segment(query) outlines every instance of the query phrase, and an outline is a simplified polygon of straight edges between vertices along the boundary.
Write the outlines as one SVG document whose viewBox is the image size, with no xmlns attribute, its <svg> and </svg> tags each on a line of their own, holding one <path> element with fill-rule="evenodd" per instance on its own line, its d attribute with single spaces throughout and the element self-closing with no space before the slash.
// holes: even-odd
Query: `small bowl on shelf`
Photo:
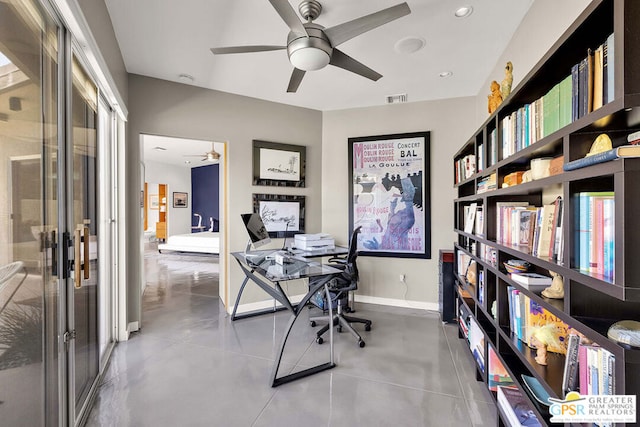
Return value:
<svg viewBox="0 0 640 427">
<path fill-rule="evenodd" d="M 531 263 L 521 260 L 514 259 L 503 262 L 503 264 L 508 274 L 515 273 L 523 273 L 528 271 L 531 267 Z"/>
</svg>

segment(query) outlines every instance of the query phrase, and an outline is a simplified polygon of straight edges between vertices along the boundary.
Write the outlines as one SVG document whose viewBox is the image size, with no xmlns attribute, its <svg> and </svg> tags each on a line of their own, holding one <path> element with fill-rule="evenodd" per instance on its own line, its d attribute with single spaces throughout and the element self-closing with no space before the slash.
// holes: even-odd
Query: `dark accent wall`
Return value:
<svg viewBox="0 0 640 427">
<path fill-rule="evenodd" d="M 219 226 L 218 222 L 219 216 L 219 164 L 196 167 L 191 169 L 192 209 L 192 226 L 198 226 L 198 217 L 194 216 L 195 213 L 202 215 L 202 224 L 207 231 L 210 226 L 210 218 L 214 218 L 214 231 L 219 231 Z"/>
</svg>

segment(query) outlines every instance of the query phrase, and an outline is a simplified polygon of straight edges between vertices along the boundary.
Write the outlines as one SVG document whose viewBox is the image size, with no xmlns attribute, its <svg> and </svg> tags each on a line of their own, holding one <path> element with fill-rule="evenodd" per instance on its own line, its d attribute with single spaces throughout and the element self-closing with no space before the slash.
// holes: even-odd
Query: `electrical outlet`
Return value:
<svg viewBox="0 0 640 427">
<path fill-rule="evenodd" d="M 403 282 L 405 281 L 405 274 L 400 274 L 400 281 Z"/>
</svg>

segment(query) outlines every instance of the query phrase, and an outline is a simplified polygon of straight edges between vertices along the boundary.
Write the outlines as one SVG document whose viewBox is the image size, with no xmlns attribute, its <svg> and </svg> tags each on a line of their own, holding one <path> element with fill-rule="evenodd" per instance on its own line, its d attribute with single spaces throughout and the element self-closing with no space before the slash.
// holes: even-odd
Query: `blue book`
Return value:
<svg viewBox="0 0 640 427">
<path fill-rule="evenodd" d="M 604 235 L 603 249 L 604 267 L 604 276 L 606 280 L 613 281 L 615 268 L 615 238 L 614 217 L 615 219 L 614 199 L 610 198 L 603 200 L 604 213 L 603 217 Z"/>
<path fill-rule="evenodd" d="M 614 76 L 615 66 L 614 68 L 615 60 L 614 36 L 613 32 L 607 39 L 606 43 L 607 49 L 607 58 L 606 83 L 606 87 L 605 91 L 607 95 L 605 99 L 606 103 L 613 101 L 615 96 L 614 85 L 615 81 Z"/>
<path fill-rule="evenodd" d="M 603 152 L 569 162 L 563 165 L 563 171 L 569 171 L 589 166 L 614 160 L 620 158 L 629 158 L 640 157 L 640 145 L 625 145 Z"/>
<path fill-rule="evenodd" d="M 590 197 L 588 193 L 579 193 L 579 220 L 578 225 L 579 241 L 579 256 L 577 266 L 581 271 L 590 272 L 590 267 L 589 261 L 590 259 L 590 249 L 589 245 L 591 229 L 590 228 Z"/>
</svg>

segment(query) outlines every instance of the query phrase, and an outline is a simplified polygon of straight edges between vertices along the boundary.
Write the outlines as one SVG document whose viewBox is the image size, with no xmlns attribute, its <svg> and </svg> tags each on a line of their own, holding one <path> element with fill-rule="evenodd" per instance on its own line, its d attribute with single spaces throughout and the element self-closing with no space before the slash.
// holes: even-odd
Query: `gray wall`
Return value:
<svg viewBox="0 0 640 427">
<path fill-rule="evenodd" d="M 244 249 L 247 239 L 246 231 L 240 219 L 240 213 L 252 212 L 252 193 L 293 194 L 306 196 L 307 222 L 309 232 L 321 231 L 322 202 L 320 197 L 323 186 L 321 178 L 322 115 L 319 111 L 290 106 L 131 74 L 129 80 L 128 172 L 132 173 L 128 198 L 131 202 L 128 218 L 140 218 L 139 207 L 133 201 L 139 200 L 140 134 L 149 134 L 227 142 L 223 161 L 226 172 L 226 210 L 222 208 L 221 219 L 224 235 L 228 236 L 228 247 L 222 248 L 221 252 L 239 251 Z M 252 139 L 302 145 L 307 146 L 307 188 L 258 187 L 252 185 Z M 243 276 L 238 266 L 227 257 L 221 257 L 221 287 L 227 278 L 232 299 L 236 295 Z M 248 287 L 243 303 L 264 300 L 264 293 L 255 287 Z M 142 233 L 139 220 L 131 224 L 130 234 L 134 240 Z M 139 265 L 131 265 L 133 277 L 140 277 Z M 289 289 L 294 293 L 300 293 L 304 288 L 299 284 L 300 290 L 294 285 Z M 134 306 L 140 303 L 132 300 Z"/>
<path fill-rule="evenodd" d="M 473 130 L 475 98 L 468 97 L 429 102 L 421 102 L 327 112 L 323 113 L 323 180 L 322 184 L 323 204 L 323 231 L 333 234 L 345 243 L 348 236 L 348 173 L 347 150 L 349 137 L 355 137 L 423 131 L 430 131 L 431 149 L 431 250 L 432 256 L 431 260 L 417 259 L 360 257 L 358 262 L 361 279 L 358 296 L 374 297 L 373 302 L 389 302 L 409 306 L 421 302 L 420 307 L 437 308 L 438 261 L 438 249 L 452 249 L 455 236 L 453 232 L 453 202 L 454 196 L 452 159 L 454 154 L 467 139 Z M 400 282 L 398 274 L 406 274 L 406 287 Z"/>
<path fill-rule="evenodd" d="M 115 34 L 107 8 L 103 0 L 77 0 L 78 3 L 90 27 L 94 38 L 107 65 L 119 92 L 125 104 L 128 104 L 128 75 L 122 55 Z"/>
<path fill-rule="evenodd" d="M 511 61 L 514 67 L 513 74 L 513 84 L 512 89 L 516 88 L 527 74 L 553 45 L 589 4 L 592 0 L 574 0 L 568 1 L 546 0 L 535 0 L 519 26 L 504 52 L 496 64 L 494 70 L 488 77 L 485 83 L 479 90 L 477 100 L 476 129 L 488 118 L 487 103 L 487 96 L 490 92 L 490 84 L 494 79 L 500 84 L 505 76 L 504 70 L 507 62 Z"/>
</svg>

